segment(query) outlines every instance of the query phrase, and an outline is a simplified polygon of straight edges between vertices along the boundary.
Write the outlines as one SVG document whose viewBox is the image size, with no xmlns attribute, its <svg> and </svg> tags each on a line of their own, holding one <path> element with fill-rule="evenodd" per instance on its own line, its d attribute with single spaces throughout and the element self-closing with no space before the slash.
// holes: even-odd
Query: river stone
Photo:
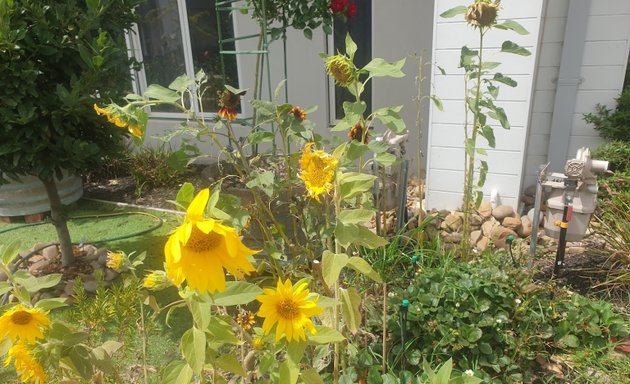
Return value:
<svg viewBox="0 0 630 384">
<path fill-rule="evenodd" d="M 492 210 L 492 216 L 497 220 L 500 222 L 505 218 L 514 215 L 514 210 L 512 206 L 508 205 L 500 205 L 498 206 Z"/>
<path fill-rule="evenodd" d="M 43 259 L 39 261 L 30 265 L 28 268 L 29 273 L 33 274 L 34 275 L 50 265 L 51 261 L 47 259 Z"/>
<path fill-rule="evenodd" d="M 478 214 L 484 219 L 485 219 L 489 218 L 492 214 L 492 207 L 490 202 L 486 201 L 484 201 L 477 210 Z"/>
<path fill-rule="evenodd" d="M 483 252 L 488 246 L 490 242 L 490 238 L 484 236 L 477 242 L 476 247 L 480 252 Z"/>
<path fill-rule="evenodd" d="M 452 232 L 454 233 L 445 233 L 442 235 L 444 242 L 449 243 L 460 243 L 463 237 L 462 233 L 456 232 Z"/>
<path fill-rule="evenodd" d="M 522 223 L 521 219 L 516 217 L 507 217 L 503 219 L 502 224 L 504 227 L 509 228 L 515 231 L 519 228 L 521 227 Z"/>
<path fill-rule="evenodd" d="M 513 235 L 516 239 L 518 235 L 512 230 L 508 228 L 498 226 L 493 229 L 490 238 L 495 248 L 507 248 L 507 239 L 509 235 Z"/>
<path fill-rule="evenodd" d="M 530 223 L 534 223 L 534 213 L 535 209 L 533 208 L 528 211 L 527 215 L 530 221 Z M 541 211 L 539 214 L 539 222 L 538 226 L 539 226 L 543 225 L 544 219 L 544 212 Z"/>
<path fill-rule="evenodd" d="M 525 238 L 531 235 L 532 231 L 532 227 L 531 222 L 528 216 L 526 215 L 521 217 L 521 227 L 516 230 L 517 233 L 520 237 Z"/>
<path fill-rule="evenodd" d="M 492 232 L 492 231 L 498 224 L 494 218 L 491 218 L 491 219 L 487 221 L 482 224 L 481 228 L 483 235 L 489 237 Z"/>
<path fill-rule="evenodd" d="M 50 246 L 45 248 L 42 252 L 42 256 L 47 259 L 51 260 L 55 259 L 58 255 L 58 250 L 56 245 L 52 245 Z"/>
<path fill-rule="evenodd" d="M 480 230 L 474 230 L 476 231 L 472 231 L 470 235 L 470 243 L 474 245 L 475 244 L 481 239 L 482 235 L 482 231 Z"/>
<path fill-rule="evenodd" d="M 446 230 L 449 231 L 454 232 L 458 231 L 462 224 L 462 218 L 456 214 L 449 214 L 444 220 L 441 225 L 441 228 Z"/>
</svg>

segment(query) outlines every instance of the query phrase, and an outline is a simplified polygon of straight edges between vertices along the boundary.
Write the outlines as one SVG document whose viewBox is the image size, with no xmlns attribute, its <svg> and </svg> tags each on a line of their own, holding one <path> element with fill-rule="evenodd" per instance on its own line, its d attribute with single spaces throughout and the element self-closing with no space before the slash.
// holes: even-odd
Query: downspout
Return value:
<svg viewBox="0 0 630 384">
<path fill-rule="evenodd" d="M 551 164 L 551 170 L 562 170 L 567 157 L 578 88 L 581 82 L 580 73 L 590 10 L 591 0 L 570 0 L 565 29 L 563 46 L 554 104 L 547 159 Z"/>
</svg>

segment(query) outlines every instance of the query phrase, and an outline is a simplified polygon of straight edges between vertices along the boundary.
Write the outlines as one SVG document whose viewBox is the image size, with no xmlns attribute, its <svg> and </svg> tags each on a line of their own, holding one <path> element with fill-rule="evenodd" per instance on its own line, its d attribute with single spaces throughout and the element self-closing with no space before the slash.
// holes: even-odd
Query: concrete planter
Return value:
<svg viewBox="0 0 630 384">
<path fill-rule="evenodd" d="M 37 177 L 31 176 L 23 176 L 19 182 L 11 180 L 9 184 L 0 185 L 0 216 L 8 217 L 30 215 L 49 211 L 50 207 L 47 194 L 42 183 Z M 66 176 L 60 180 L 57 180 L 57 186 L 62 204 L 71 204 L 81 198 L 83 194 L 82 178 L 75 176 Z"/>
</svg>

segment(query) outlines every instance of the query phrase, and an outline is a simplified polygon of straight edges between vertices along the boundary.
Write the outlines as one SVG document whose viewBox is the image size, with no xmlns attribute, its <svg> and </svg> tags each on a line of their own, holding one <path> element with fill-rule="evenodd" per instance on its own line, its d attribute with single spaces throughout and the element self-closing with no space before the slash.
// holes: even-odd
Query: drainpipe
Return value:
<svg viewBox="0 0 630 384">
<path fill-rule="evenodd" d="M 570 0 L 569 4 L 560 66 L 555 97 L 547 159 L 551 163 L 550 168 L 554 170 L 562 169 L 567 159 L 577 92 L 581 81 L 580 74 L 591 2 L 591 0 Z"/>
</svg>

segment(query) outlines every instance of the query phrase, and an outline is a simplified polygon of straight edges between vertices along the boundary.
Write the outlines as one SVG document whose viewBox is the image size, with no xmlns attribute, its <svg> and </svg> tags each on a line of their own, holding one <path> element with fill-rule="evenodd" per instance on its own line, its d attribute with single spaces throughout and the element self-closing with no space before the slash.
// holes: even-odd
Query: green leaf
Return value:
<svg viewBox="0 0 630 384">
<path fill-rule="evenodd" d="M 499 88 L 491 84 L 488 84 L 487 89 L 490 94 L 492 97 L 492 98 L 496 100 L 498 96 L 499 92 Z"/>
<path fill-rule="evenodd" d="M 443 105 L 441 99 L 434 95 L 431 95 L 430 98 L 433 102 L 437 109 L 441 112 L 444 110 L 443 107 Z"/>
<path fill-rule="evenodd" d="M 9 283 L 5 282 L 0 282 L 0 296 L 4 295 L 5 293 L 10 292 L 13 288 Z"/>
<path fill-rule="evenodd" d="M 484 61 L 481 66 L 483 70 L 491 70 L 497 68 L 497 67 L 502 64 L 499 62 L 488 62 Z"/>
<path fill-rule="evenodd" d="M 406 126 L 403 119 L 400 117 L 399 113 L 403 106 L 399 105 L 400 106 L 381 108 L 373 112 L 373 116 L 386 126 L 393 132 L 397 134 L 403 134 L 406 130 Z"/>
<path fill-rule="evenodd" d="M 327 250 L 325 250 L 322 255 L 322 273 L 324 281 L 328 286 L 328 287 L 332 287 L 339 277 L 341 271 L 346 265 L 348 261 L 348 255 L 343 253 L 337 254 L 331 252 Z"/>
<path fill-rule="evenodd" d="M 368 191 L 372 188 L 376 176 L 363 173 L 351 172 L 342 173 L 339 179 L 340 188 L 339 192 L 341 199 L 348 199 Z"/>
<path fill-rule="evenodd" d="M 475 143 L 473 139 L 471 138 L 469 138 L 465 140 L 465 149 L 466 153 L 468 156 L 472 156 L 474 154 L 475 150 Z"/>
<path fill-rule="evenodd" d="M 511 87 L 515 87 L 519 84 L 516 81 L 511 78 L 500 73 L 495 73 L 493 80 L 500 82 L 507 85 Z"/>
<path fill-rule="evenodd" d="M 521 35 L 526 35 L 530 33 L 522 26 L 522 25 L 515 21 L 511 20 L 507 20 L 502 23 L 498 24 L 496 24 L 492 27 L 507 30 L 512 30 L 517 33 Z"/>
<path fill-rule="evenodd" d="M 496 141 L 492 127 L 488 126 L 483 126 L 480 135 L 486 139 L 488 143 L 488 144 L 491 148 L 495 148 L 496 144 Z"/>
<path fill-rule="evenodd" d="M 217 293 L 213 296 L 214 304 L 221 306 L 244 305 L 254 301 L 256 297 L 262 293 L 262 289 L 257 285 L 242 281 L 230 281 L 226 283 L 225 291 Z"/>
<path fill-rule="evenodd" d="M 352 256 L 348 261 L 347 266 L 360 273 L 373 280 L 378 283 L 383 283 L 383 282 L 380 276 L 372 267 L 369 263 L 360 257 L 356 256 Z"/>
<path fill-rule="evenodd" d="M 345 337 L 339 332 L 331 328 L 323 326 L 315 325 L 316 333 L 315 335 L 309 335 L 308 339 L 309 343 L 318 344 L 327 344 L 341 342 L 345 340 Z"/>
<path fill-rule="evenodd" d="M 277 85 L 274 91 L 274 100 L 276 100 L 279 98 L 281 90 L 286 87 L 287 79 L 282 79 Z"/>
<path fill-rule="evenodd" d="M 400 60 L 393 62 L 388 62 L 381 58 L 374 58 L 364 67 L 361 69 L 370 72 L 370 77 L 389 77 L 400 78 L 405 76 L 404 72 L 402 72 L 402 67 L 404 66 L 406 59 L 404 58 Z"/>
<path fill-rule="evenodd" d="M 448 358 L 450 359 L 445 362 L 444 362 L 437 372 L 436 376 L 437 382 L 436 380 L 435 384 L 448 384 L 451 376 L 452 370 L 452 358 Z"/>
<path fill-rule="evenodd" d="M 301 371 L 301 378 L 304 383 L 305 384 L 324 384 L 323 380 L 315 368 L 309 368 Z"/>
<path fill-rule="evenodd" d="M 66 298 L 51 298 L 49 299 L 42 299 L 37 302 L 35 306 L 37 308 L 39 308 L 45 311 L 49 311 L 58 308 L 68 306 Z"/>
<path fill-rule="evenodd" d="M 580 345 L 579 340 L 576 336 L 571 334 L 564 335 L 558 342 L 560 345 L 562 347 L 576 348 Z"/>
<path fill-rule="evenodd" d="M 166 384 L 188 384 L 191 382 L 193 375 L 193 371 L 189 365 L 182 361 L 171 361 L 164 369 L 164 374 L 161 383 Z"/>
<path fill-rule="evenodd" d="M 351 161 L 358 159 L 365 154 L 368 150 L 368 146 L 355 140 L 353 140 L 349 142 L 349 143 L 346 154 L 346 158 Z"/>
<path fill-rule="evenodd" d="M 474 58 L 478 57 L 478 51 L 469 49 L 466 45 L 461 48 L 460 57 L 460 62 L 459 67 L 465 68 L 467 69 L 473 64 L 474 60 Z"/>
<path fill-rule="evenodd" d="M 299 376 L 299 371 L 298 367 L 287 360 L 286 360 L 280 364 L 279 371 L 279 382 L 285 384 L 296 384 Z"/>
<path fill-rule="evenodd" d="M 195 374 L 200 374 L 205 362 L 205 356 L 206 336 L 204 332 L 194 327 L 193 327 L 184 333 L 181 339 L 181 348 L 183 356 L 192 369 Z"/>
<path fill-rule="evenodd" d="M 380 153 L 375 156 L 374 160 L 379 164 L 383 166 L 390 166 L 398 162 L 399 158 L 395 155 L 391 153 L 383 152 L 385 153 Z"/>
<path fill-rule="evenodd" d="M 232 327 L 227 321 L 218 316 L 211 316 L 208 326 L 206 331 L 213 336 L 209 341 L 218 345 L 217 346 L 224 344 L 238 344 L 239 342 L 238 338 L 234 335 Z"/>
<path fill-rule="evenodd" d="M 175 79 L 168 87 L 168 88 L 177 92 L 181 94 L 182 93 L 188 89 L 188 87 L 192 86 L 195 82 L 186 75 L 181 75 Z"/>
<path fill-rule="evenodd" d="M 352 334 L 356 334 L 360 326 L 362 321 L 360 309 L 361 301 L 361 297 L 355 288 L 351 287 L 347 289 L 339 288 L 339 292 L 341 304 L 342 315 L 345 321 L 345 323 L 348 329 Z"/>
<path fill-rule="evenodd" d="M 387 240 L 378 236 L 364 226 L 353 224 L 346 225 L 339 221 L 338 220 L 335 229 L 335 235 L 337 240 L 342 246 L 346 247 L 351 244 L 363 246 L 372 249 L 374 249 L 388 244 Z"/>
<path fill-rule="evenodd" d="M 176 201 L 183 209 L 187 209 L 194 197 L 195 187 L 189 182 L 185 182 L 180 188 L 178 192 L 176 197 Z"/>
<path fill-rule="evenodd" d="M 261 143 L 266 142 L 272 142 L 275 136 L 275 134 L 274 133 L 262 130 L 255 130 L 250 133 L 247 137 L 247 141 L 252 145 Z"/>
<path fill-rule="evenodd" d="M 386 142 L 382 141 L 370 141 L 368 144 L 368 148 L 373 152 L 376 154 L 386 152 L 390 149 L 390 145 Z"/>
<path fill-rule="evenodd" d="M 25 288 L 28 292 L 32 294 L 41 290 L 54 287 L 54 286 L 58 285 L 61 280 L 62 276 L 61 274 L 52 274 L 39 277 L 35 277 L 31 275 L 24 271 L 20 270 L 14 274 L 14 281 L 21 286 Z"/>
<path fill-rule="evenodd" d="M 4 244 L 0 245 L 0 251 L 2 252 L 0 256 L 0 261 L 4 266 L 8 266 L 12 260 L 16 257 L 19 251 L 20 243 L 19 239 L 13 239 L 9 244 L 5 246 Z"/>
<path fill-rule="evenodd" d="M 353 61 L 355 53 L 356 53 L 357 49 L 357 45 L 353 40 L 350 35 L 350 33 L 347 33 L 345 39 L 346 54 L 349 56 L 351 61 Z"/>
<path fill-rule="evenodd" d="M 249 176 L 251 176 L 250 180 L 246 184 L 246 186 L 251 189 L 252 188 L 257 187 L 264 192 L 267 196 L 272 197 L 274 193 L 275 181 L 275 173 L 269 170 L 265 170 L 261 172 L 255 171 Z"/>
<path fill-rule="evenodd" d="M 304 36 L 309 40 L 312 40 L 313 34 L 312 30 L 308 28 L 305 28 L 303 31 Z"/>
<path fill-rule="evenodd" d="M 287 344 L 287 355 L 288 359 L 293 365 L 298 366 L 304 356 L 307 345 L 306 341 L 294 342 L 296 341 Z"/>
<path fill-rule="evenodd" d="M 347 131 L 351 129 L 354 125 L 357 122 L 353 123 L 349 123 L 347 119 L 342 119 L 338 121 L 338 122 L 334 127 L 329 130 L 332 132 L 336 132 Z"/>
<path fill-rule="evenodd" d="M 225 84 L 225 88 L 232 93 L 239 96 L 245 95 L 248 90 L 249 89 L 241 89 L 233 87 L 227 84 Z"/>
<path fill-rule="evenodd" d="M 440 17 L 445 18 L 451 18 L 458 15 L 463 14 L 465 14 L 467 10 L 467 7 L 462 5 L 463 6 L 457 6 L 446 11 L 440 14 Z"/>
<path fill-rule="evenodd" d="M 531 55 L 531 52 L 525 48 L 524 48 L 513 42 L 509 41 L 505 41 L 502 45 L 501 52 L 503 52 L 515 54 L 523 56 L 527 56 Z"/>
<path fill-rule="evenodd" d="M 180 95 L 176 92 L 172 90 L 157 84 L 150 84 L 144 94 L 144 96 L 148 98 L 157 100 L 163 102 L 171 103 L 176 102 L 180 100 Z"/>
<path fill-rule="evenodd" d="M 481 342 L 478 347 L 481 353 L 488 355 L 491 355 L 493 352 L 492 348 L 490 344 L 485 342 Z"/>
<path fill-rule="evenodd" d="M 244 377 L 248 374 L 247 373 L 235 355 L 225 353 L 218 357 L 214 362 L 214 364 L 216 367 L 237 375 Z"/>
<path fill-rule="evenodd" d="M 374 211 L 367 209 L 348 209 L 346 210 L 342 210 L 339 215 L 339 219 L 342 223 L 347 224 L 361 224 L 369 222 L 374 215 Z"/>
<path fill-rule="evenodd" d="M 197 299 L 193 296 L 188 298 L 189 305 L 190 311 L 192 315 L 194 323 L 196 327 L 202 330 L 207 328 L 210 320 L 211 314 L 211 307 L 210 303 Z"/>
</svg>

